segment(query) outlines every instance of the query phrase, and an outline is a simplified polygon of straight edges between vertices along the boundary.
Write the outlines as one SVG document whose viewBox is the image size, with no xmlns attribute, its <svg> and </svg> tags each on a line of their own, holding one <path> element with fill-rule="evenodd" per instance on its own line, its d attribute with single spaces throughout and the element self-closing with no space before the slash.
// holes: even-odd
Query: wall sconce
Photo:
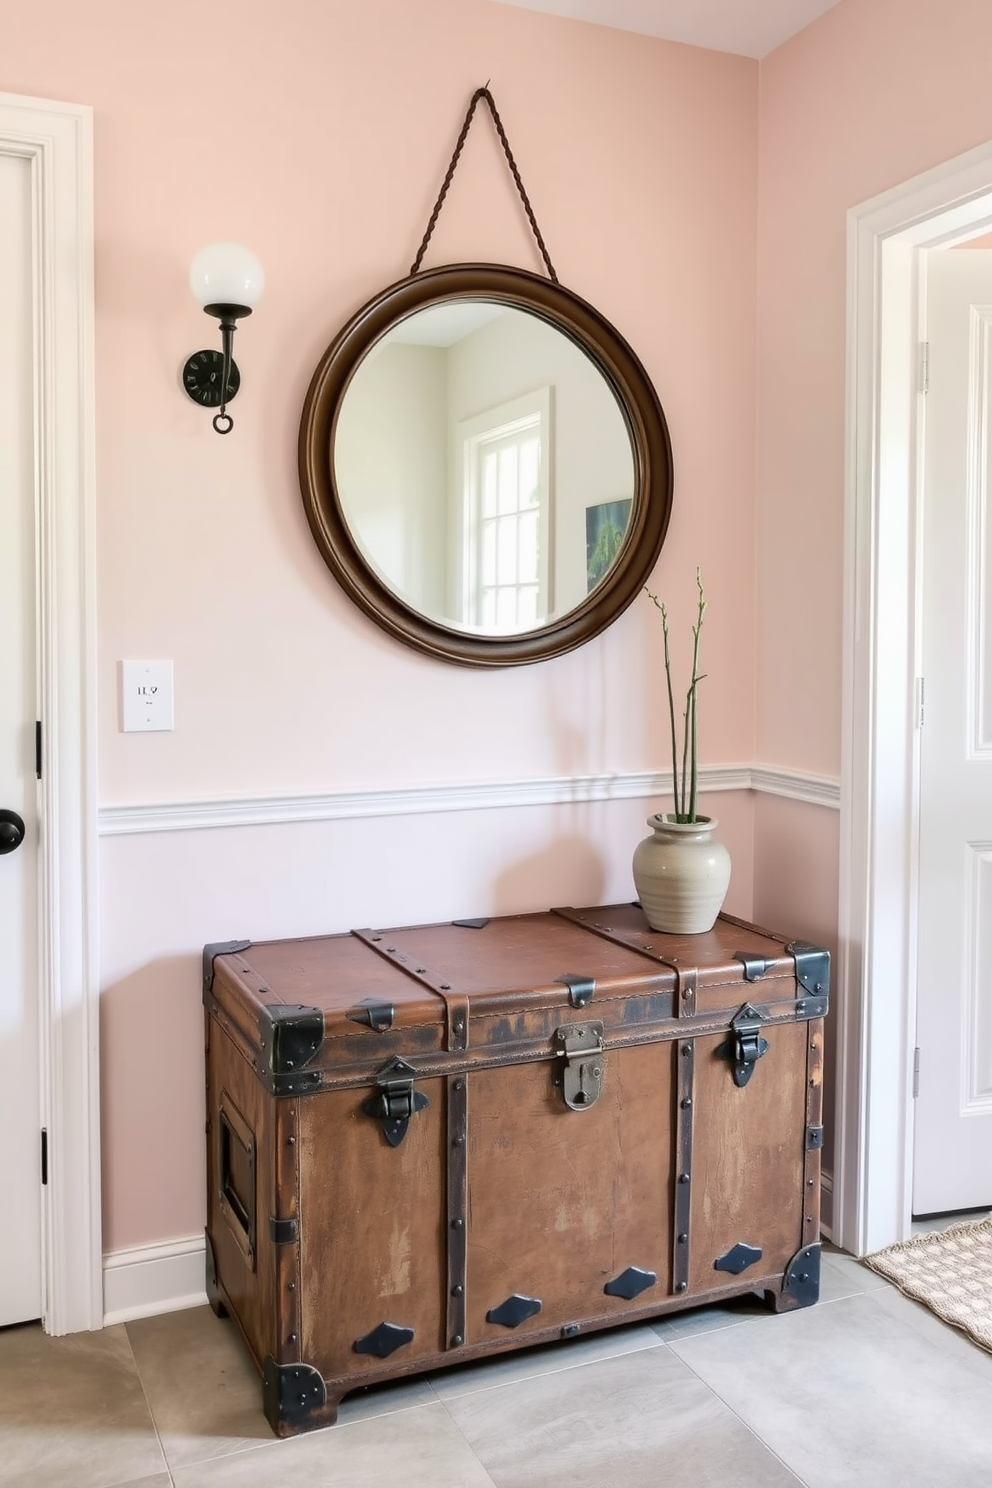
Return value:
<svg viewBox="0 0 992 1488">
<path fill-rule="evenodd" d="M 240 385 L 240 373 L 232 358 L 233 336 L 238 320 L 251 314 L 264 289 L 266 275 L 259 259 L 247 247 L 229 242 L 216 242 L 202 249 L 192 261 L 189 277 L 192 293 L 206 313 L 220 320 L 222 350 L 205 350 L 192 354 L 183 367 L 183 384 L 189 397 L 203 406 L 220 409 L 212 420 L 215 431 L 226 435 L 233 426 L 233 420 L 226 410 L 227 402 L 235 397 Z"/>
</svg>

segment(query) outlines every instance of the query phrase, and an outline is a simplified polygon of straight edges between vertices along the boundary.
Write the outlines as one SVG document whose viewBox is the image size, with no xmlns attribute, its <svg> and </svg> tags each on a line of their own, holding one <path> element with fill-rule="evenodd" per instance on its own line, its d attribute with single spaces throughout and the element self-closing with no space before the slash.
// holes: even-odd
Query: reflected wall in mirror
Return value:
<svg viewBox="0 0 992 1488">
<path fill-rule="evenodd" d="M 560 286 L 522 271 L 490 265 L 466 265 L 419 274 L 383 292 L 344 328 L 318 365 L 307 397 L 300 432 L 301 489 L 311 529 L 328 566 L 366 614 L 403 641 L 448 660 L 488 666 L 534 661 L 572 648 L 599 633 L 634 597 L 658 557 L 671 508 L 672 468 L 667 426 L 654 390 L 631 349 L 596 311 Z"/>
</svg>

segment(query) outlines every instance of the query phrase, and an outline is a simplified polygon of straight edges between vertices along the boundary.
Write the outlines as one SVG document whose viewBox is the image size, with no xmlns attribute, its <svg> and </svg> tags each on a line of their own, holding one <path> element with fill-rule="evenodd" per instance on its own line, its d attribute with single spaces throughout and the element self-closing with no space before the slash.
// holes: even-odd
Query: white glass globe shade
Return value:
<svg viewBox="0 0 992 1488">
<path fill-rule="evenodd" d="M 208 245 L 198 253 L 191 264 L 189 277 L 192 293 L 201 305 L 218 304 L 235 304 L 251 308 L 258 302 L 264 290 L 265 276 L 263 267 L 256 255 L 243 245 L 229 242 L 219 242 Z"/>
</svg>

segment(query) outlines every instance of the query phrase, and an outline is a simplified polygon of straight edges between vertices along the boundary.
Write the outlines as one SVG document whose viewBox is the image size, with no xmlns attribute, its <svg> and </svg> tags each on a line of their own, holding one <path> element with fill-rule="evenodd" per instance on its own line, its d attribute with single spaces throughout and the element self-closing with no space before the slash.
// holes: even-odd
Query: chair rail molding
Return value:
<svg viewBox="0 0 992 1488">
<path fill-rule="evenodd" d="M 652 798 L 672 794 L 671 772 L 630 772 L 626 773 L 517 779 L 507 781 L 343 791 L 293 795 L 264 795 L 101 807 L 99 815 L 100 836 L 116 836 L 171 831 L 185 831 L 461 811 Z M 830 778 L 780 767 L 733 764 L 699 767 L 700 792 L 709 793 L 752 790 L 834 809 L 839 807 L 840 783 Z"/>
</svg>

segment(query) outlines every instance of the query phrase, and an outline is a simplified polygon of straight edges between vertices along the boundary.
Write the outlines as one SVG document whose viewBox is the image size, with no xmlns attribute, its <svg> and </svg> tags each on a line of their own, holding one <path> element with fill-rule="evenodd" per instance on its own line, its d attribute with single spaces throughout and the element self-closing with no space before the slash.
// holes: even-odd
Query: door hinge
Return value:
<svg viewBox="0 0 992 1488">
<path fill-rule="evenodd" d="M 929 388 L 929 342 L 922 342 L 920 345 L 920 390 L 923 395 L 927 395 Z"/>
<path fill-rule="evenodd" d="M 47 1129 L 43 1128 L 41 1131 L 41 1182 L 43 1186 L 47 1186 L 48 1180 L 48 1136 Z"/>
<path fill-rule="evenodd" d="M 917 730 L 922 729 L 924 723 L 925 701 L 925 679 L 919 676 L 915 681 L 916 696 L 915 697 L 915 726 Z"/>
<path fill-rule="evenodd" d="M 41 781 L 43 761 L 42 724 L 40 720 L 36 722 L 35 738 L 36 770 L 36 778 Z"/>
<path fill-rule="evenodd" d="M 913 1099 L 918 1098 L 919 1094 L 920 1076 L 920 1047 L 914 1049 L 913 1071 L 912 1094 Z"/>
</svg>

